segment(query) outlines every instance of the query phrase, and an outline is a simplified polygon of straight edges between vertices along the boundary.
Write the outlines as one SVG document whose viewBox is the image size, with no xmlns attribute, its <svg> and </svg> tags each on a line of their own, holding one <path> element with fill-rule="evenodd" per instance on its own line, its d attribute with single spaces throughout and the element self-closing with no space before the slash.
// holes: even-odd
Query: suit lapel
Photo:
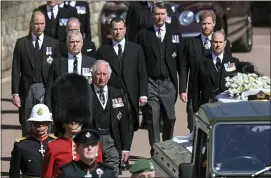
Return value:
<svg viewBox="0 0 271 178">
<path fill-rule="evenodd" d="M 165 41 L 166 46 L 165 50 L 166 56 L 165 60 L 166 60 L 168 55 L 169 56 L 172 55 L 167 53 L 170 52 L 170 50 L 167 50 L 169 46 L 170 48 L 172 41 L 172 37 L 170 36 L 171 32 L 168 26 L 166 24 L 166 31 L 164 39 Z"/>
<path fill-rule="evenodd" d="M 197 35 L 199 36 L 195 37 L 193 41 L 194 42 L 193 46 L 194 44 L 194 54 L 198 57 L 202 57 L 203 55 L 202 44 L 201 35 Z"/>
<path fill-rule="evenodd" d="M 214 64 L 211 56 L 206 57 L 208 58 L 204 58 L 204 63 L 214 83 L 216 83 L 217 79 L 217 71 Z"/>
<path fill-rule="evenodd" d="M 31 63 L 32 68 L 34 68 L 34 47 L 32 41 L 32 37 L 30 34 L 25 41 L 25 45 L 27 52 L 28 57 L 30 61 L 30 65 Z"/>
<path fill-rule="evenodd" d="M 68 73 L 68 56 L 69 55 L 65 56 L 66 57 L 58 60 L 60 60 L 59 63 L 60 63 L 59 70 L 61 71 L 61 75 L 63 75 L 67 73 Z"/>
<path fill-rule="evenodd" d="M 112 41 L 109 46 L 109 58 L 111 61 L 112 68 L 115 72 L 119 74 L 120 71 L 117 69 L 119 69 L 118 62 L 119 60 L 117 55 L 114 49 Z"/>
<path fill-rule="evenodd" d="M 160 48 L 159 46 L 158 39 L 155 33 L 154 28 L 155 27 L 151 26 L 148 31 L 147 35 L 153 50 L 154 54 L 155 54 L 157 59 L 161 58 L 160 57 L 160 52 L 159 48 Z"/>
</svg>

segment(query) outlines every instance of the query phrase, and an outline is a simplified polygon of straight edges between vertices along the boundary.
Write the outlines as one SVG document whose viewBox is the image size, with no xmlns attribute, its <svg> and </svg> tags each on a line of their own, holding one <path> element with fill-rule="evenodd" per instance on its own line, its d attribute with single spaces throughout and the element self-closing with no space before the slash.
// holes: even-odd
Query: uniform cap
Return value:
<svg viewBox="0 0 271 178">
<path fill-rule="evenodd" d="M 81 130 L 79 133 L 78 132 L 75 136 L 73 140 L 76 144 L 97 144 L 100 138 L 100 136 L 98 132 L 94 130 L 90 129 L 85 129 Z"/>
<path fill-rule="evenodd" d="M 52 119 L 52 115 L 49 110 L 49 109 L 46 105 L 42 104 L 36 104 L 32 109 L 30 118 L 26 121 L 44 122 L 49 121 L 47 122 L 51 122 L 53 121 Z"/>
<path fill-rule="evenodd" d="M 141 160 L 137 160 L 131 167 L 130 172 L 133 174 L 141 173 L 143 172 L 154 171 L 154 167 L 152 163 L 148 160 L 144 159 L 139 159 Z"/>
</svg>

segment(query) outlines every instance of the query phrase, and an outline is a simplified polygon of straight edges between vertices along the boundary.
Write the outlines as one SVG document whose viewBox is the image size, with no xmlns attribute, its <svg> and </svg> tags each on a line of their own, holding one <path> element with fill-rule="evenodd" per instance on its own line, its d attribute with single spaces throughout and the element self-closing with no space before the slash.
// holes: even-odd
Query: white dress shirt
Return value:
<svg viewBox="0 0 271 178">
<path fill-rule="evenodd" d="M 68 73 L 73 73 L 74 63 L 74 56 L 69 53 L 68 54 Z M 82 75 L 81 74 L 81 71 L 82 67 L 81 69 L 82 63 L 82 54 L 80 53 L 76 55 L 77 59 L 77 70 L 78 74 Z"/>
<path fill-rule="evenodd" d="M 44 34 L 42 33 L 39 37 L 38 44 L 39 42 L 39 48 L 40 50 L 43 43 L 44 38 Z M 37 37 L 37 36 L 32 33 L 32 42 L 35 49 L 35 45 Z"/>
<path fill-rule="evenodd" d="M 47 16 L 48 14 L 49 19 L 51 19 L 51 14 L 52 16 L 51 9 L 53 9 L 54 17 L 55 19 L 57 16 L 58 12 L 59 8 L 58 10 L 58 5 L 56 5 L 53 7 L 51 7 L 47 5 L 46 7 L 47 11 Z"/>
<path fill-rule="evenodd" d="M 213 53 L 212 52 L 212 57 L 215 68 L 216 67 L 217 57 L 219 57 L 221 61 L 222 64 L 224 54 L 222 51 L 222 53 L 218 55 L 218 56 Z"/>
<path fill-rule="evenodd" d="M 161 32 L 161 41 L 163 41 L 166 33 L 166 28 L 165 24 L 160 28 Z M 158 28 L 155 24 L 154 26 L 154 28 L 157 38 L 158 36 L 159 26 Z"/>
<path fill-rule="evenodd" d="M 125 38 L 122 38 L 124 39 L 119 42 L 115 42 L 117 41 L 112 40 L 113 46 L 114 49 L 117 55 L 118 55 L 118 51 L 119 49 L 118 44 L 120 44 L 122 49 L 122 54 L 124 52 L 125 44 Z"/>
<path fill-rule="evenodd" d="M 101 88 L 97 87 L 94 83 L 93 86 L 94 84 L 94 89 L 97 96 L 103 108 L 104 109 L 105 109 L 108 99 L 108 89 L 107 85 L 103 88 L 104 92 L 105 99 L 105 103 L 104 104 L 100 101 L 99 96 L 100 96 L 100 92 Z"/>
</svg>

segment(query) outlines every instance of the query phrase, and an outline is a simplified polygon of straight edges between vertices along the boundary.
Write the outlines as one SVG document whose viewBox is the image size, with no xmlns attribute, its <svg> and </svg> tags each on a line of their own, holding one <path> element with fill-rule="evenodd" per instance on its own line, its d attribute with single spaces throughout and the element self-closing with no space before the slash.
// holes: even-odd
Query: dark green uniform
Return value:
<svg viewBox="0 0 271 178">
<path fill-rule="evenodd" d="M 77 178 L 81 177 L 98 178 L 103 178 L 107 177 L 114 178 L 116 177 L 114 172 L 114 168 L 110 166 L 103 163 L 94 163 L 90 166 L 86 165 L 86 164 L 79 160 L 80 161 L 73 161 L 64 165 L 60 168 L 60 173 L 58 177 L 59 178 Z"/>
<path fill-rule="evenodd" d="M 52 135 L 47 135 L 49 136 L 41 140 L 39 140 L 32 136 L 28 136 L 22 137 L 16 140 L 14 144 L 14 147 L 11 153 L 11 157 L 9 173 L 9 177 L 12 178 L 16 178 L 20 177 L 20 170 L 24 176 L 25 177 L 29 176 L 36 177 L 40 177 L 41 175 L 41 167 L 43 159 L 43 155 L 47 147 L 47 143 L 56 138 L 56 137 Z"/>
</svg>

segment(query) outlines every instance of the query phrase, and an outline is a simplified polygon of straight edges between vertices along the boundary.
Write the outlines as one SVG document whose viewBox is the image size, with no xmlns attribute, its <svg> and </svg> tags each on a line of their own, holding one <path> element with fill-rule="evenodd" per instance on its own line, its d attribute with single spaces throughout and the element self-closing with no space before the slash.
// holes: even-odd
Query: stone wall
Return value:
<svg viewBox="0 0 271 178">
<path fill-rule="evenodd" d="M 2 72 L 1 79 L 11 76 L 12 57 L 13 50 L 17 39 L 27 35 L 29 28 L 29 24 L 31 16 L 32 11 L 40 5 L 45 4 L 46 1 L 2 1 L 1 4 L 1 13 L 2 17 L 1 22 L 1 40 L 2 44 L 1 57 L 2 57 L 1 64 L 2 68 L 1 69 L 1 74 Z M 100 13 L 105 1 L 97 1 L 97 2 L 89 0 L 90 8 L 91 18 L 92 38 L 96 45 L 99 46 L 99 28 L 98 21 Z"/>
</svg>

